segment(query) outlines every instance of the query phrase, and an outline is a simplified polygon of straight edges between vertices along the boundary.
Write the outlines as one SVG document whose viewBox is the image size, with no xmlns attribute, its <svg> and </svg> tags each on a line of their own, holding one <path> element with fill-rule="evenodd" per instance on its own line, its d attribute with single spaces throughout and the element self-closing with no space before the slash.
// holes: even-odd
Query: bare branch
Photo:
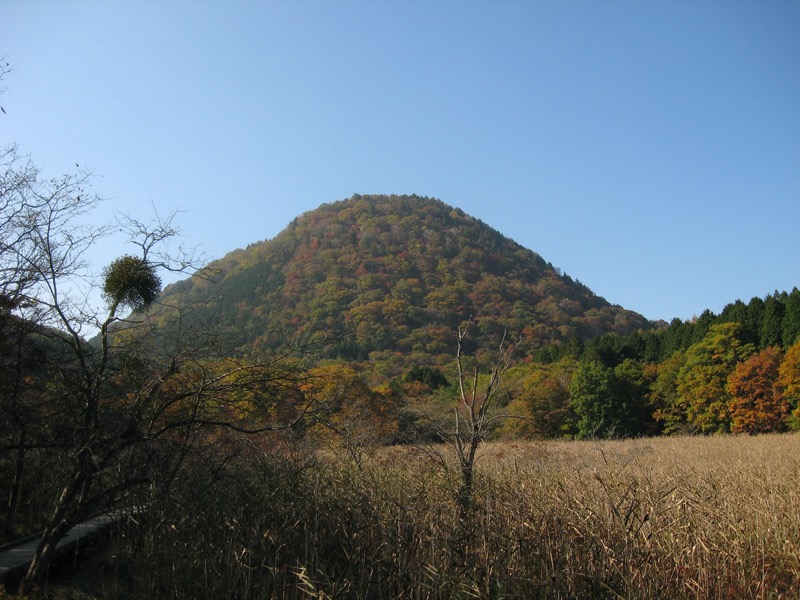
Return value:
<svg viewBox="0 0 800 600">
<path fill-rule="evenodd" d="M 140 249 L 142 259 L 157 267 L 171 272 L 192 275 L 201 269 L 201 261 L 205 261 L 205 257 L 199 253 L 197 247 L 186 247 L 180 244 L 174 249 L 169 245 L 174 239 L 181 236 L 180 230 L 175 224 L 175 220 L 180 211 L 176 209 L 165 217 L 161 216 L 153 204 L 153 217 L 148 223 L 128 215 L 117 214 L 115 220 L 121 231 L 127 234 L 129 243 Z"/>
<path fill-rule="evenodd" d="M 466 336 L 472 322 L 470 318 L 464 326 L 459 326 L 457 336 L 456 360 L 460 401 L 455 410 L 455 428 L 452 438 L 462 475 L 462 480 L 459 498 L 462 509 L 466 511 L 471 505 L 473 478 L 477 449 L 490 432 L 497 420 L 496 416 L 491 415 L 502 378 L 510 364 L 511 350 L 507 345 L 505 332 L 499 345 L 497 357 L 490 370 L 486 387 L 480 393 L 480 366 L 476 356 L 471 375 L 467 375 L 463 355 L 463 347 Z"/>
</svg>

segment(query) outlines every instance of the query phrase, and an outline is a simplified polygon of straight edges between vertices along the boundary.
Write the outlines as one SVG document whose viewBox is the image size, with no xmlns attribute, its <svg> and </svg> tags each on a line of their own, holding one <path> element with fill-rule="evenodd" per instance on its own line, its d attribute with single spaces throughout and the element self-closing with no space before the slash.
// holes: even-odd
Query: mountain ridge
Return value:
<svg viewBox="0 0 800 600">
<path fill-rule="evenodd" d="M 526 354 L 574 338 L 585 339 L 607 332 L 626 333 L 654 326 L 641 315 L 612 304 L 564 274 L 545 259 L 467 213 L 440 200 L 412 195 L 356 195 L 301 214 L 274 237 L 233 251 L 208 266 L 217 273 L 213 282 L 196 277 L 166 286 L 161 301 L 172 303 L 178 300 L 192 307 L 196 317 L 212 322 L 242 350 L 275 347 L 284 343 L 287 333 L 307 339 L 324 334 L 323 357 L 367 361 L 373 353 L 389 353 L 436 363 L 452 353 L 453 331 L 464 320 L 473 318 L 484 335 L 508 331 L 519 341 L 519 353 Z"/>
</svg>

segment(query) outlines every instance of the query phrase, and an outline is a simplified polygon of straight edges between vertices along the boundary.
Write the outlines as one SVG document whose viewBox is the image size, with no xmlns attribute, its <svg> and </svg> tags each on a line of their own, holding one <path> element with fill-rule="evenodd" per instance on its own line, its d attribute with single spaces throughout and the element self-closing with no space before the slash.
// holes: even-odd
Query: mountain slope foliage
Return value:
<svg viewBox="0 0 800 600">
<path fill-rule="evenodd" d="M 359 196 L 323 206 L 300 216 L 274 238 L 231 253 L 209 266 L 218 274 L 210 281 L 194 278 L 167 287 L 162 301 L 190 306 L 198 319 L 217 324 L 232 344 L 241 350 L 279 347 L 289 337 L 306 340 L 324 337 L 323 356 L 359 362 L 387 354 L 436 362 L 452 357 L 454 332 L 458 324 L 472 316 L 482 333 L 492 336 L 507 330 L 523 355 L 573 338 L 587 339 L 602 333 L 629 333 L 650 325 L 642 316 L 605 301 L 543 259 L 471 216 L 438 200 L 414 196 Z"/>
</svg>

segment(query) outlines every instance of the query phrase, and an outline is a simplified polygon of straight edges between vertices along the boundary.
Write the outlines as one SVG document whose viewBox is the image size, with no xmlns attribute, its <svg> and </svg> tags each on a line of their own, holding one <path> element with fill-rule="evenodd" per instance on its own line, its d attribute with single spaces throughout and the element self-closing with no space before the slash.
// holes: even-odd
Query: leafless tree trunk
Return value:
<svg viewBox="0 0 800 600">
<path fill-rule="evenodd" d="M 290 391 L 294 398 L 303 396 L 295 391 L 296 370 L 284 364 L 289 355 L 235 360 L 218 352 L 213 332 L 202 324 L 186 327 L 178 306 L 155 324 L 144 311 L 122 318 L 120 311 L 138 296 L 123 287 L 108 288 L 110 270 L 98 281 L 84 261 L 86 251 L 110 229 L 82 227 L 83 218 L 99 201 L 88 189 L 87 172 L 50 182 L 39 181 L 37 171 L 24 162 L 20 178 L 11 173 L 20 166 L 13 151 L 0 178 L 0 321 L 25 324 L 25 334 L 2 353 L 3 367 L 28 369 L 15 378 L 22 387 L 15 394 L 5 384 L 0 392 L 0 408 L 12 412 L 19 422 L 8 421 L 0 432 L 5 440 L 4 450 L 16 450 L 19 473 L 32 443 L 27 433 L 36 432 L 35 451 L 62 468 L 53 472 L 61 481 L 40 545 L 18 591 L 26 595 L 42 582 L 58 542 L 70 528 L 93 513 L 121 503 L 132 489 L 176 471 L 187 448 L 195 446 L 202 432 L 223 428 L 250 434 L 288 427 L 303 415 L 302 401 L 288 418 L 275 417 L 275 404 Z M 194 273 L 196 262 L 191 252 L 162 250 L 162 245 L 178 234 L 171 217 L 146 223 L 121 216 L 113 229 L 126 231 L 139 256 L 113 264 L 141 264 L 143 268 Z M 38 355 L 35 369 L 13 357 L 22 344 L 34 346 Z M 90 290 L 102 290 L 108 304 L 105 309 L 93 306 L 86 296 Z M 84 339 L 97 331 L 93 344 Z M 14 496 L 8 507 L 13 519 Z M 161 283 L 154 274 L 151 288 Z M 45 430 L 36 425 L 47 422 Z"/>
<path fill-rule="evenodd" d="M 502 377 L 510 365 L 511 350 L 506 343 L 505 333 L 499 345 L 496 358 L 488 374 L 488 381 L 481 381 L 480 368 L 477 357 L 472 358 L 474 363 L 470 371 L 466 364 L 467 360 L 463 355 L 463 345 L 471 324 L 471 319 L 466 325 L 458 328 L 456 360 L 458 376 L 459 401 L 455 411 L 455 429 L 453 441 L 461 473 L 461 482 L 458 497 L 463 512 L 469 510 L 472 506 L 474 474 L 476 455 L 479 446 L 485 439 L 498 419 L 504 417 L 493 413 L 497 394 Z"/>
</svg>

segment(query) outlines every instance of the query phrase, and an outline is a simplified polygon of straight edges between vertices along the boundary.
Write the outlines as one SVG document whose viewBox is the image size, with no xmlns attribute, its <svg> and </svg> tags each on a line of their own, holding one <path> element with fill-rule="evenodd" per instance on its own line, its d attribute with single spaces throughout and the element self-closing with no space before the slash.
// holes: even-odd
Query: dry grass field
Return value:
<svg viewBox="0 0 800 600">
<path fill-rule="evenodd" d="M 384 448 L 364 457 L 360 464 L 335 454 L 255 459 L 229 468 L 213 485 L 200 468 L 173 495 L 130 526 L 102 559 L 95 560 L 71 588 L 85 597 L 190 598 L 800 598 L 800 434 L 753 437 L 683 437 L 597 442 L 499 442 L 482 446 L 473 508 L 465 515 L 456 503 L 457 472 L 446 464 L 452 452 L 446 448 Z"/>
<path fill-rule="evenodd" d="M 550 442 L 537 445 L 503 444 L 486 447 L 485 471 L 494 473 L 495 485 L 512 488 L 519 481 L 519 500 L 546 531 L 539 543 L 560 559 L 560 569 L 553 569 L 553 580 L 565 579 L 564 593 L 579 590 L 588 585 L 601 595 L 628 597 L 765 598 L 800 597 L 800 435 L 751 437 L 700 437 L 598 442 Z M 508 496 L 508 507 L 513 506 L 513 498 Z"/>
</svg>

